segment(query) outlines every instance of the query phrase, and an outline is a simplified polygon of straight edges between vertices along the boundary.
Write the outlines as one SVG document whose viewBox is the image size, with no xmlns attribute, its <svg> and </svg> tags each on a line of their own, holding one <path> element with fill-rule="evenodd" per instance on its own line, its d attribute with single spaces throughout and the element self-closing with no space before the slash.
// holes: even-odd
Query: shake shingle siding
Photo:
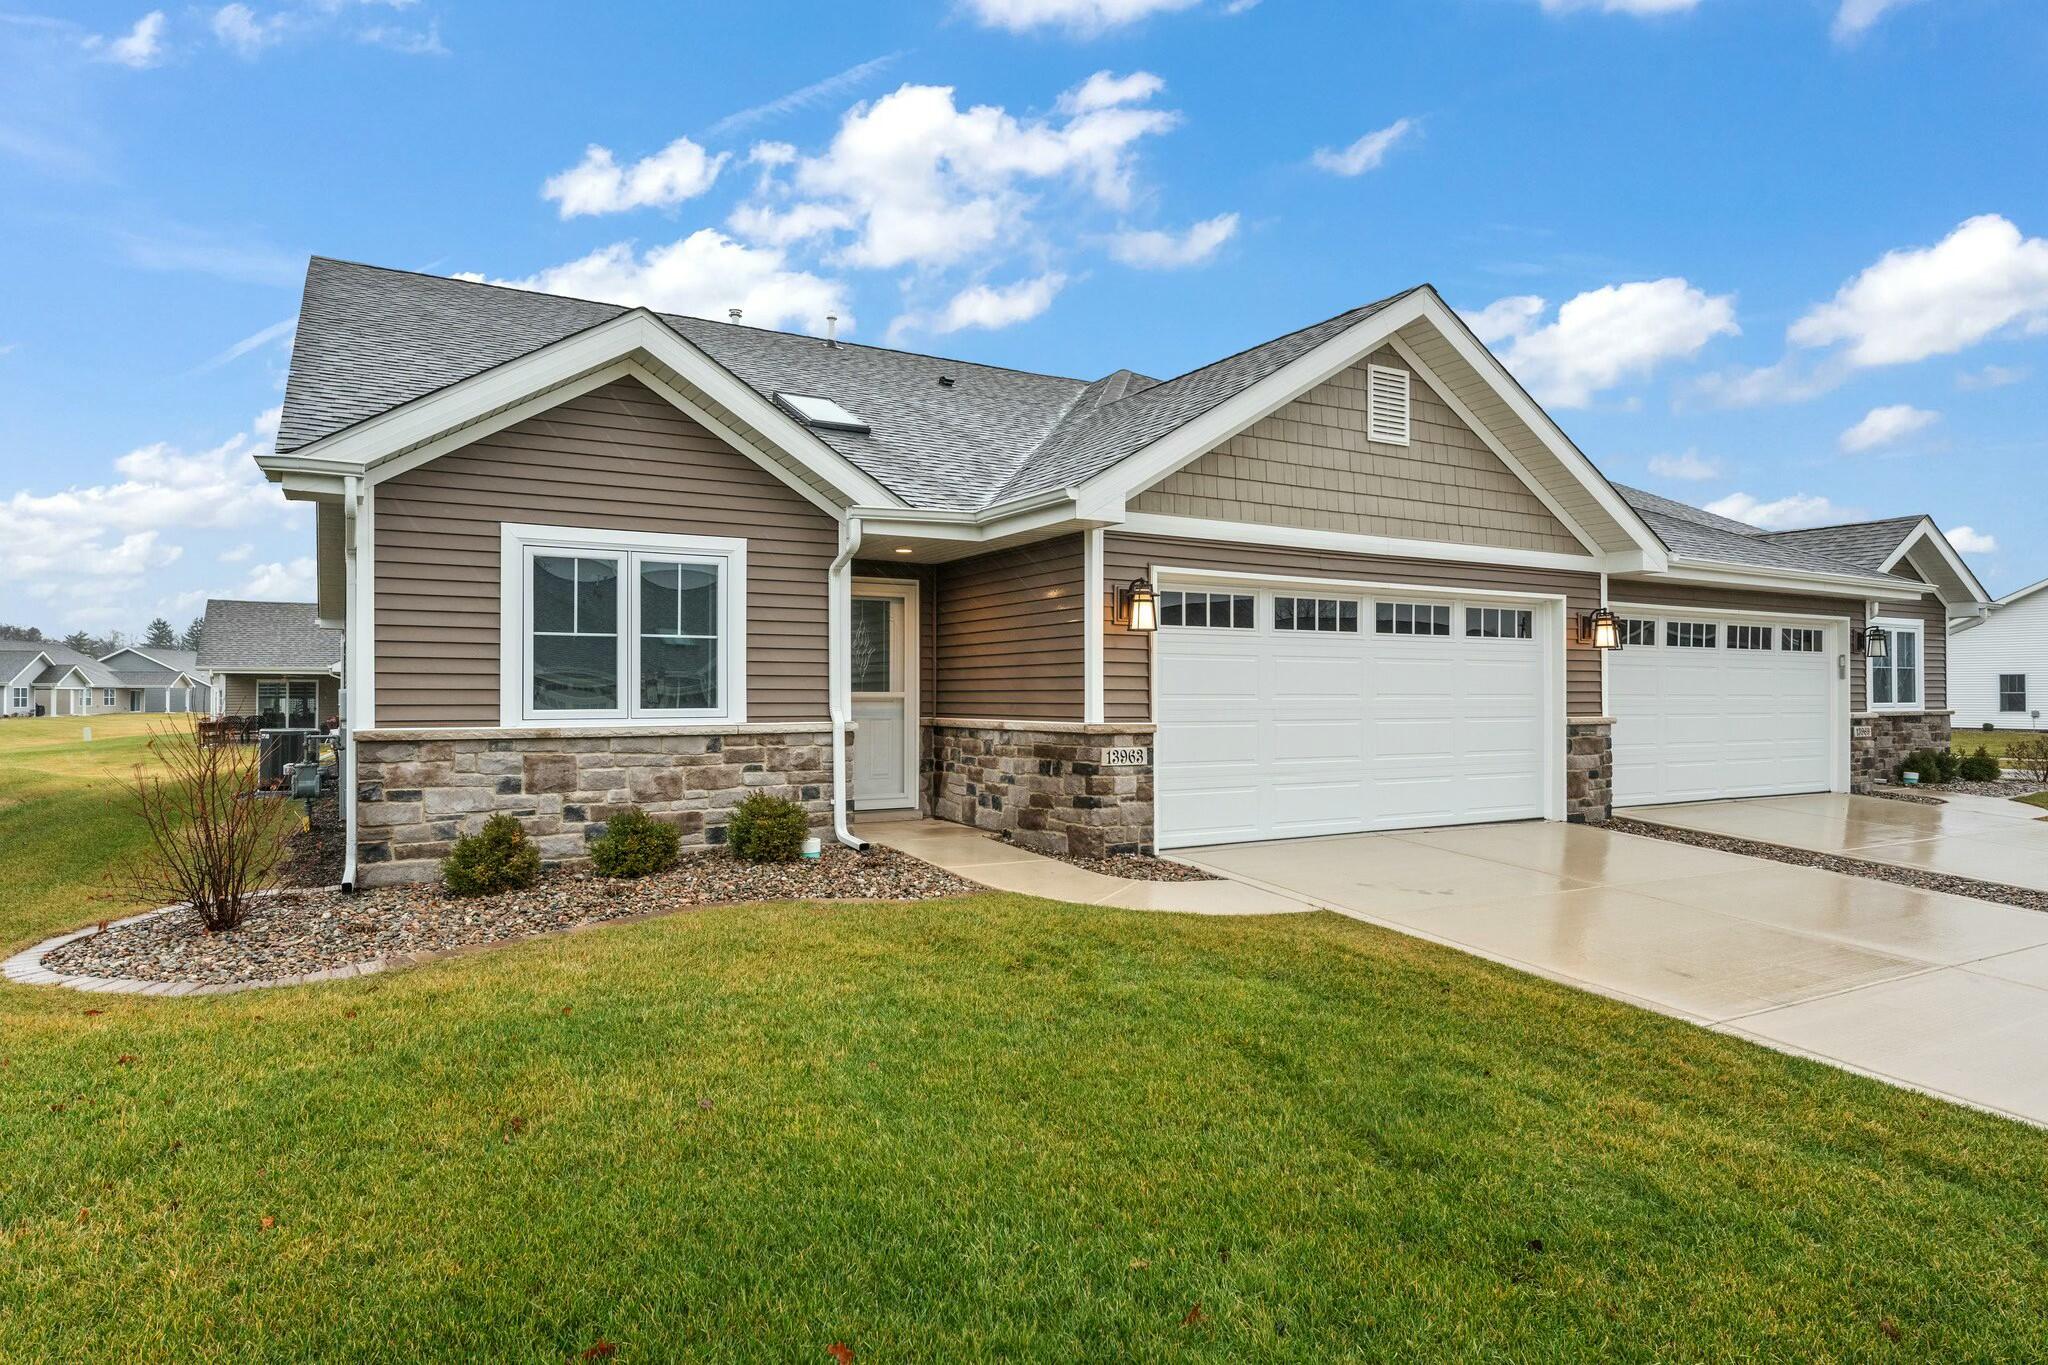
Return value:
<svg viewBox="0 0 2048 1365">
<path fill-rule="evenodd" d="M 748 720 L 818 722 L 826 716 L 826 572 L 836 548 L 836 524 L 810 502 L 638 383 L 627 379 L 607 386 L 378 485 L 376 515 L 377 723 L 381 726 L 490 726 L 499 723 L 499 527 L 506 522 L 748 539 Z"/>
<path fill-rule="evenodd" d="M 1371 441 L 1366 436 L 1368 364 L 1409 370 L 1397 354 L 1387 348 L 1283 407 L 1140 495 L 1131 505 L 1141 512 L 1471 545 L 1583 554 L 1584 549 L 1558 519 L 1419 376 L 1411 373 L 1412 442 L 1405 447 Z"/>
</svg>

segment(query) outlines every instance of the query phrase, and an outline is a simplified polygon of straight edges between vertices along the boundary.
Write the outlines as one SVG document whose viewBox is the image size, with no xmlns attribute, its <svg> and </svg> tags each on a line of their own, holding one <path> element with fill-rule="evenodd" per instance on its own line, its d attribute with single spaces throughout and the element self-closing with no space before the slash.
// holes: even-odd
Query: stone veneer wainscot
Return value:
<svg viewBox="0 0 2048 1365">
<path fill-rule="evenodd" d="M 1915 712 L 1864 712 L 1852 716 L 1852 792 L 1868 793 L 1877 785 L 1894 782 L 1893 769 L 1909 754 L 1921 749 L 1948 750 L 1951 745 L 1951 710 L 1929 710 Z"/>
<path fill-rule="evenodd" d="M 1612 740 L 1613 720 L 1608 717 L 1572 717 L 1567 724 L 1566 815 L 1571 823 L 1604 824 L 1611 818 L 1613 806 L 1613 759 Z"/>
<path fill-rule="evenodd" d="M 1104 725 L 1022 720 L 940 719 L 931 722 L 931 810 L 938 818 L 1011 835 L 1016 843 L 1033 851 L 1087 857 L 1154 851 L 1154 765 L 1107 766 L 1108 749 L 1143 749 L 1151 758 L 1154 730 L 1150 725 Z"/>
<path fill-rule="evenodd" d="M 814 827 L 831 821 L 831 736 L 829 726 L 750 725 L 649 727 L 626 733 L 604 728 L 371 730 L 357 735 L 359 877 L 362 886 L 434 879 L 455 838 L 478 830 L 491 815 L 505 813 L 518 817 L 550 863 L 580 858 L 614 812 L 633 804 L 680 829 L 685 847 L 723 844 L 729 808 L 756 791 L 804 804 Z"/>
</svg>

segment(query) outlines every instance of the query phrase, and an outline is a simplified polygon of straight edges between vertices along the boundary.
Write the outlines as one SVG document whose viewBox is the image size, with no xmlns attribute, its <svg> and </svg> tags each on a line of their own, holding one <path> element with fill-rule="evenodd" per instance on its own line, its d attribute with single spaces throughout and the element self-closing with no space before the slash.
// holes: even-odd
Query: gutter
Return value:
<svg viewBox="0 0 2048 1365">
<path fill-rule="evenodd" d="M 862 539 L 862 520 L 857 516 L 848 516 L 841 524 L 841 546 L 828 571 L 828 700 L 832 731 L 833 795 L 834 834 L 841 844 L 863 853 L 870 846 L 850 830 L 847 823 L 847 773 L 846 728 L 850 718 L 846 687 L 849 671 L 851 600 L 851 563 Z"/>
</svg>

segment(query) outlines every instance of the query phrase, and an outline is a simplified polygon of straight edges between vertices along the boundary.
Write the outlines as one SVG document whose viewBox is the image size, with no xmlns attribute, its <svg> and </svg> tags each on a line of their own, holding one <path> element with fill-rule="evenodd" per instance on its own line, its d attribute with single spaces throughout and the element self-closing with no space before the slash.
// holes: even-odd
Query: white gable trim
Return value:
<svg viewBox="0 0 2048 1365">
<path fill-rule="evenodd" d="M 1303 355 L 1234 398 L 1201 415 L 1075 488 L 1080 519 L 1114 521 L 1121 517 L 1126 500 L 1206 454 L 1236 434 L 1365 358 L 1410 323 L 1426 320 L 1492 383 L 1504 401 L 1629 536 L 1647 567 L 1661 569 L 1667 556 L 1663 543 L 1477 341 L 1432 290 L 1424 288 L 1394 302 Z M 1599 546 L 1572 519 L 1559 518 L 1596 553 Z M 1535 491 L 1541 487 L 1517 461 L 1509 466 Z M 1447 386 L 1433 380 L 1433 387 L 1448 395 Z M 1539 494 L 1554 511 L 1555 503 L 1545 492 Z M 1467 421 L 1484 434 L 1483 424 Z"/>
<path fill-rule="evenodd" d="M 789 457 L 814 472 L 849 503 L 902 507 L 901 500 L 645 309 L 637 309 L 287 453 L 260 457 L 257 462 L 268 472 L 359 473 L 381 481 L 385 465 L 432 443 L 440 453 L 510 424 L 500 419 L 510 410 L 529 417 L 595 386 L 593 373 L 643 355 L 687 378 L 715 403 L 737 416 Z M 658 386 L 673 402 L 678 395 L 672 386 Z M 763 461 L 773 471 L 779 462 Z"/>
<path fill-rule="evenodd" d="M 1988 592 L 1953 547 L 1931 518 L 1923 517 L 1920 522 L 1881 565 L 1881 572 L 1891 572 L 1919 544 L 1929 544 L 1941 559 L 1974 596 L 1969 601 L 1973 603 L 1986 603 L 1992 600 Z"/>
<path fill-rule="evenodd" d="M 25 679 L 33 686 L 33 678 L 47 668 L 55 665 L 55 661 L 45 653 L 37 652 L 24 667 L 11 678 L 0 682 L 0 686 L 12 686 L 21 685 Z"/>
</svg>

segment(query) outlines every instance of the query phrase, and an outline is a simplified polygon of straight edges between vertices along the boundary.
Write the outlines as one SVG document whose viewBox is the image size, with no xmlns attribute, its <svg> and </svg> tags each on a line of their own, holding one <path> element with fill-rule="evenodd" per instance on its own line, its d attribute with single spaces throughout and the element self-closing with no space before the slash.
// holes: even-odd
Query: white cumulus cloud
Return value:
<svg viewBox="0 0 2048 1365">
<path fill-rule="evenodd" d="M 1095 73 L 1080 85 L 1063 93 L 1058 100 L 1058 109 L 1069 114 L 1080 114 L 1128 104 L 1145 102 L 1163 91 L 1165 83 L 1161 76 L 1141 70 L 1120 77 L 1107 69 Z"/>
<path fill-rule="evenodd" d="M 1460 310 L 1460 315 L 1481 341 L 1489 346 L 1525 333 L 1543 313 L 1547 305 L 1543 297 L 1532 295 L 1503 297 L 1477 312 Z"/>
<path fill-rule="evenodd" d="M 1236 234 L 1240 217 L 1235 213 L 1227 213 L 1194 224 L 1179 234 L 1159 230 L 1127 231 L 1112 238 L 1109 254 L 1124 264 L 1144 269 L 1168 269 L 1188 267 L 1206 262 Z"/>
<path fill-rule="evenodd" d="M 1155 14 L 1187 10 L 1200 0 L 966 0 L 966 9 L 987 26 L 1020 32 L 1049 27 L 1062 28 L 1081 35 L 1091 35 L 1137 22 Z"/>
<path fill-rule="evenodd" d="M 1924 430 L 1939 420 L 1940 413 L 1914 407 L 1909 404 L 1895 404 L 1872 409 L 1860 420 L 1842 433 L 1839 439 L 1840 448 L 1847 453 L 1862 453 L 1895 445 Z"/>
<path fill-rule="evenodd" d="M 500 284 L 722 320 L 731 306 L 743 308 L 745 322 L 759 326 L 824 332 L 826 314 L 838 314 L 843 329 L 851 330 L 853 318 L 844 284 L 790 266 L 783 250 L 745 245 L 713 229 L 700 229 L 684 239 L 639 252 L 631 242 L 616 243 L 522 279 L 492 281 Z M 482 279 L 478 274 L 464 274 L 459 278 Z"/>
<path fill-rule="evenodd" d="M 1836 42 L 1849 42 L 1859 37 L 1882 19 L 1887 13 L 1913 2 L 1913 0 L 1841 0 L 1831 30 Z"/>
<path fill-rule="evenodd" d="M 2048 240 L 2024 237 L 2014 224 L 1997 214 L 1969 218 L 1935 246 L 1894 250 L 1844 285 L 1830 301 L 1809 311 L 1789 328 L 1789 341 L 1804 348 L 1840 345 L 1847 361 L 1862 368 L 1909 363 L 1938 355 L 1953 354 L 2002 332 L 2048 333 Z"/>
<path fill-rule="evenodd" d="M 1664 362 L 1693 357 L 1717 336 L 1739 334 L 1732 295 L 1710 295 L 1680 277 L 1607 286 L 1581 294 L 1563 304 L 1549 325 L 1536 326 L 1544 311 L 1540 301 L 1527 296 L 1501 301 L 1476 314 L 1497 342 L 1507 342 L 1501 359 L 1543 403 L 1565 408 L 1588 406 L 1599 392 L 1647 375 Z"/>
<path fill-rule="evenodd" d="M 316 563 L 314 557 L 302 556 L 286 561 L 276 561 L 255 565 L 244 581 L 233 593 L 237 600 L 313 601 L 316 596 Z"/>
<path fill-rule="evenodd" d="M 236 2 L 224 5 L 214 12 L 211 22 L 212 31 L 221 43 L 245 59 L 252 59 L 287 36 L 289 21 L 286 15 L 278 12 L 261 19 L 248 5 Z"/>
<path fill-rule="evenodd" d="M 1950 544 L 1961 554 L 1989 554 L 1997 551 L 1998 543 L 1994 535 L 1980 532 L 1969 526 L 1957 526 L 1946 533 Z"/>
<path fill-rule="evenodd" d="M 1822 496 L 1801 493 L 1770 501 L 1761 500 L 1747 493 L 1738 492 L 1705 505 L 1705 510 L 1770 531 L 1790 530 L 1836 523 L 1854 519 L 1854 515 Z"/>
<path fill-rule="evenodd" d="M 1717 461 L 1699 456 L 1696 452 L 1688 451 L 1677 454 L 1663 454 L 1652 456 L 1648 462 L 1648 470 L 1658 477 L 1682 481 L 1705 481 L 1720 477 L 1721 467 Z"/>
<path fill-rule="evenodd" d="M 561 218 L 616 213 L 638 208 L 671 206 L 706 192 L 715 182 L 730 154 L 707 155 L 705 149 L 686 137 L 679 137 L 659 151 L 622 168 L 610 149 L 592 143 L 580 163 L 546 180 L 541 197 L 557 204 Z"/>
<path fill-rule="evenodd" d="M 1065 283 L 1065 277 L 1056 272 L 1001 287 L 975 285 L 956 294 L 929 325 L 931 330 L 944 334 L 969 329 L 996 330 L 1035 318 L 1047 310 Z"/>
<path fill-rule="evenodd" d="M 1391 151 L 1412 132 L 1416 125 L 1414 120 L 1404 117 L 1387 126 L 1365 134 L 1342 149 L 1320 148 L 1313 153 L 1312 161 L 1317 167 L 1343 177 L 1355 177 L 1381 166 Z"/>
<path fill-rule="evenodd" d="M 85 45 L 98 59 L 137 69 L 145 69 L 159 64 L 166 56 L 164 40 L 166 17 L 163 11 L 156 10 L 143 15 L 125 34 L 111 39 L 95 35 L 85 39 Z"/>
<path fill-rule="evenodd" d="M 1956 386 L 1963 391 L 1983 391 L 2005 387 L 2022 382 L 2030 376 L 2030 370 L 2024 366 L 2007 366 L 1995 364 L 1987 364 L 1980 369 L 1959 374 L 1956 380 Z"/>
</svg>

